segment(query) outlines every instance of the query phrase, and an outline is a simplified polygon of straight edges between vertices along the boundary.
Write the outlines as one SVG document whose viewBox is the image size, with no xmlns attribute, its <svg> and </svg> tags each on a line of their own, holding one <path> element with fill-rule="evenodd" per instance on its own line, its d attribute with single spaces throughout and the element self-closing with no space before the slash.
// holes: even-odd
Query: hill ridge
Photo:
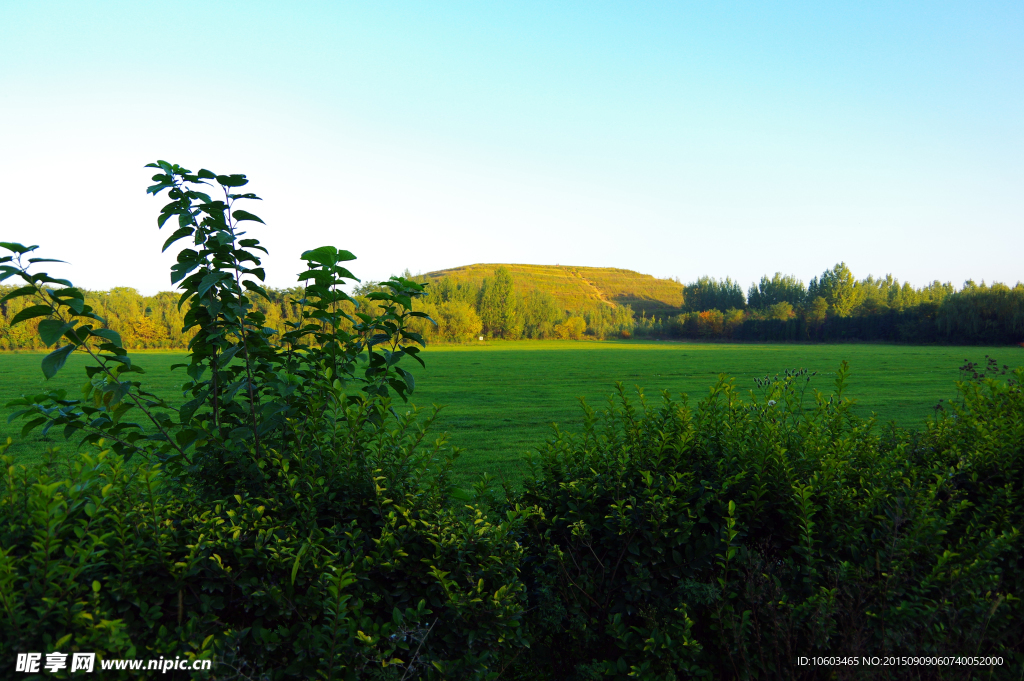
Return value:
<svg viewBox="0 0 1024 681">
<path fill-rule="evenodd" d="M 421 276 L 428 281 L 437 281 L 445 277 L 479 284 L 483 279 L 491 277 L 499 267 L 505 267 L 511 272 L 516 290 L 524 295 L 534 289 L 549 292 L 566 310 L 579 311 L 595 308 L 602 305 L 619 306 L 629 305 L 637 315 L 660 316 L 679 314 L 683 305 L 683 286 L 674 280 L 664 279 L 622 268 L 566 265 L 543 265 L 519 263 L 476 263 L 429 272 Z"/>
</svg>

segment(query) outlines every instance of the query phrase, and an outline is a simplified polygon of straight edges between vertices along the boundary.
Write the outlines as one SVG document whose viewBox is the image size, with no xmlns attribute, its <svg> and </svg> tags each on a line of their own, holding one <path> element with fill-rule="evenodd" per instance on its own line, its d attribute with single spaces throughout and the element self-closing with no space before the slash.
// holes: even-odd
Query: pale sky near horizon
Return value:
<svg viewBox="0 0 1024 681">
<path fill-rule="evenodd" d="M 252 232 L 272 251 L 265 262 L 270 286 L 294 286 L 301 251 L 328 243 L 355 252 L 354 273 L 372 281 L 403 271 L 424 272 L 473 263 L 507 262 L 621 267 L 661 277 L 730 276 L 744 286 L 778 270 L 805 280 L 844 260 L 857 277 L 893 275 L 919 286 L 935 279 L 1018 282 L 1024 271 L 1024 2 L 698 3 L 508 3 L 4 2 L 0 4 L 0 240 L 39 244 L 42 255 L 71 261 L 50 270 L 90 289 L 129 285 L 147 293 L 169 289 L 169 255 L 158 256 L 164 237 L 154 220 L 163 201 L 144 194 L 151 172 L 141 167 L 157 158 L 221 173 L 245 172 L 263 203 L 249 207 L 269 224 Z"/>
</svg>

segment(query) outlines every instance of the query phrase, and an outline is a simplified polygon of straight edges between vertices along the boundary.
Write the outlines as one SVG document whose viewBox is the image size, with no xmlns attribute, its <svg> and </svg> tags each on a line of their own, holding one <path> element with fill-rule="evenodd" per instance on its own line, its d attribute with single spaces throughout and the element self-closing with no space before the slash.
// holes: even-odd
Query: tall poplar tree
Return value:
<svg viewBox="0 0 1024 681">
<path fill-rule="evenodd" d="M 484 281 L 481 292 L 480 315 L 486 331 L 492 336 L 506 338 L 517 338 L 522 330 L 517 323 L 518 306 L 514 290 L 514 282 L 510 271 L 504 267 L 499 267 L 495 272 L 493 277 Z"/>
</svg>

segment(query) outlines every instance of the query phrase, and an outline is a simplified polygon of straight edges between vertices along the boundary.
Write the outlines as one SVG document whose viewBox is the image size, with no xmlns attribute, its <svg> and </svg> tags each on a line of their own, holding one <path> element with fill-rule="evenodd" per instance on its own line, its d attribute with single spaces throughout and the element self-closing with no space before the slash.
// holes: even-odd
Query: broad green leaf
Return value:
<svg viewBox="0 0 1024 681">
<path fill-rule="evenodd" d="M 56 300 L 73 299 L 84 300 L 84 294 L 77 289 L 73 288 L 57 289 L 45 289 L 45 292 L 52 298 Z M 64 280 L 54 280 L 47 278 L 49 283 L 64 283 Z"/>
<path fill-rule="evenodd" d="M 230 246 L 234 240 L 234 236 L 228 231 L 219 231 L 208 240 L 208 243 L 212 243 L 221 246 Z"/>
<path fill-rule="evenodd" d="M 338 249 L 332 246 L 324 246 L 312 250 L 306 251 L 299 257 L 304 260 L 329 265 L 333 265 L 339 262 L 347 261 L 356 259 L 354 255 L 347 251 Z"/>
<path fill-rule="evenodd" d="M 35 245 L 27 247 L 19 243 L 13 242 L 0 242 L 0 247 L 13 252 L 21 254 L 27 253 L 37 249 L 39 245 Z"/>
<path fill-rule="evenodd" d="M 324 270 L 307 270 L 297 277 L 298 281 L 305 281 L 311 279 L 325 286 L 331 282 L 331 278 L 328 272 Z"/>
<path fill-rule="evenodd" d="M 57 284 L 67 287 L 72 290 L 73 284 L 69 280 L 53 278 L 45 274 L 43 274 L 38 277 L 38 281 Z"/>
<path fill-rule="evenodd" d="M 454 499 L 459 501 L 470 502 L 474 501 L 474 495 L 468 490 L 460 488 L 453 488 L 450 493 L 450 496 Z"/>
<path fill-rule="evenodd" d="M 122 340 L 118 332 L 108 329 L 98 329 L 91 332 L 91 335 L 103 338 L 109 341 L 118 347 L 122 347 Z"/>
<path fill-rule="evenodd" d="M 165 242 L 161 250 L 161 253 L 165 251 L 174 243 L 182 238 L 192 235 L 195 230 L 190 226 L 186 226 L 184 227 L 179 227 Z"/>
<path fill-rule="evenodd" d="M 178 213 L 171 211 L 167 212 L 165 207 L 165 212 L 161 212 L 157 219 L 158 224 L 158 228 L 162 228 L 165 223 L 173 216 Z"/>
<path fill-rule="evenodd" d="M 8 424 L 25 414 L 34 411 L 30 409 L 24 409 L 13 412 L 9 415 L 7 421 Z M 16 402 L 10 402 L 5 406 L 9 407 L 14 406 L 19 404 L 23 404 L 23 402 L 14 401 Z"/>
<path fill-rule="evenodd" d="M 303 544 L 298 553 L 295 560 L 291 573 L 291 584 L 294 585 L 302 557 L 308 548 L 309 546 L 308 542 Z"/>
<path fill-rule="evenodd" d="M 200 437 L 201 433 L 193 429 L 186 429 L 181 431 L 180 431 L 175 435 L 175 439 L 178 445 L 183 449 L 187 449 L 193 445 Z"/>
<path fill-rule="evenodd" d="M 216 175 L 216 181 L 223 186 L 230 187 L 241 187 L 249 183 L 244 174 L 234 174 L 230 175 Z"/>
<path fill-rule="evenodd" d="M 33 429 L 46 422 L 48 420 L 44 417 L 40 417 L 30 421 L 23 426 L 21 433 L 22 438 L 26 437 Z"/>
<path fill-rule="evenodd" d="M 336 266 L 334 269 L 335 275 L 337 278 L 344 279 L 349 279 L 359 281 L 350 271 L 345 268 Z"/>
<path fill-rule="evenodd" d="M 267 300 L 269 301 L 270 297 L 268 293 L 265 289 L 254 282 L 245 279 L 242 283 L 245 288 L 258 293 Z"/>
<path fill-rule="evenodd" d="M 172 285 L 176 284 L 187 277 L 190 273 L 199 266 L 200 262 L 198 261 L 192 261 L 190 262 L 179 262 L 171 266 L 171 283 Z"/>
<path fill-rule="evenodd" d="M 52 352 L 43 358 L 41 366 L 45 377 L 48 379 L 52 378 L 64 365 L 68 357 L 74 350 L 76 346 L 68 344 Z"/>
<path fill-rule="evenodd" d="M 38 332 L 45 345 L 49 346 L 54 344 L 59 341 L 64 334 L 75 326 L 75 322 L 63 322 L 58 319 L 46 319 L 39 322 Z"/>
<path fill-rule="evenodd" d="M 237 352 L 244 348 L 239 344 L 233 346 L 221 354 L 218 359 L 218 368 L 222 368 L 228 365 Z"/>
<path fill-rule="evenodd" d="M 413 375 L 409 372 L 404 369 L 396 367 L 395 369 L 397 373 L 399 373 L 405 381 L 405 382 L 408 387 L 409 394 L 410 393 L 414 392 L 415 387 L 415 383 Z"/>
<path fill-rule="evenodd" d="M 12 326 L 20 322 L 43 316 L 48 316 L 51 312 L 51 307 L 44 305 L 33 305 L 22 310 L 10 321 L 10 325 Z"/>
<path fill-rule="evenodd" d="M 14 290 L 5 295 L 0 301 L 1 304 L 16 298 L 35 294 L 37 290 L 35 286 L 26 286 Z"/>
<path fill-rule="evenodd" d="M 128 355 L 120 355 L 112 354 L 110 355 L 103 355 L 104 359 L 120 363 L 124 365 L 124 370 L 128 370 L 132 366 L 131 359 Z"/>
<path fill-rule="evenodd" d="M 265 224 L 263 220 L 257 216 L 244 210 L 238 209 L 232 210 L 232 216 L 237 222 L 244 221 L 254 221 Z"/>
<path fill-rule="evenodd" d="M 212 288 L 218 283 L 229 278 L 229 275 L 221 272 L 213 271 L 204 276 L 197 290 L 197 296 L 201 298 Z"/>
</svg>

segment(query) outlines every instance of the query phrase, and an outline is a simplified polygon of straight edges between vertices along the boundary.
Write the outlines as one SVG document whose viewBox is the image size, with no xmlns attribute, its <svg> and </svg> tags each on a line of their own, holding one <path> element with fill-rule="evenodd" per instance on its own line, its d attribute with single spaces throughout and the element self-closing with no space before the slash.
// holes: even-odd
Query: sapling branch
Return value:
<svg viewBox="0 0 1024 681">
<path fill-rule="evenodd" d="M 98 365 L 107 378 L 119 385 L 124 385 L 117 373 L 111 370 L 107 358 L 97 354 L 88 342 L 88 337 L 82 338 L 79 334 L 77 329 L 72 328 L 65 332 L 76 348 L 84 350 Z M 46 291 L 29 275 L 27 267 L 21 264 L 19 256 L 18 265 L 22 278 L 37 290 L 33 296 L 50 309 L 49 318 L 58 320 L 66 324 L 73 322 L 76 317 L 64 315 L 58 305 L 54 303 L 51 296 L 46 295 Z M 187 459 L 185 452 L 175 443 L 173 439 L 157 418 L 153 415 L 139 395 L 132 392 L 129 388 L 123 394 L 133 402 L 135 407 L 142 411 L 163 437 L 166 442 L 180 454 Z M 135 451 L 144 451 L 136 445 L 131 445 Z M 116 440 L 116 436 L 104 433 L 105 436 Z M 130 444 L 120 440 L 122 444 Z"/>
<path fill-rule="evenodd" d="M 247 389 L 249 400 L 249 408 L 255 447 L 257 457 L 261 457 L 261 447 L 259 431 L 256 414 L 257 397 L 253 388 L 252 362 L 250 357 L 245 319 L 247 312 L 246 299 L 242 291 L 241 274 L 240 270 L 241 265 L 237 257 L 233 252 L 237 237 L 235 233 L 235 222 L 231 212 L 234 200 L 230 196 L 227 187 L 222 185 L 227 205 L 225 219 L 231 239 L 234 279 L 236 290 L 234 294 L 238 297 L 240 312 L 237 316 L 240 338 L 245 365 Z"/>
</svg>

